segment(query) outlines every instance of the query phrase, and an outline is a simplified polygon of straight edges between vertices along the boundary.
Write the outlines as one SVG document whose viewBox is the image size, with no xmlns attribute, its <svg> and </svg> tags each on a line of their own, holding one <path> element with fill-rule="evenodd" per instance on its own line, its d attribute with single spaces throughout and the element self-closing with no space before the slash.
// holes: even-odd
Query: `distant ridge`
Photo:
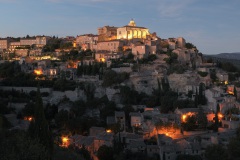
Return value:
<svg viewBox="0 0 240 160">
<path fill-rule="evenodd" d="M 208 56 L 219 58 L 227 59 L 240 60 L 240 52 L 236 52 L 234 53 L 222 53 L 215 55 L 210 55 Z"/>
</svg>

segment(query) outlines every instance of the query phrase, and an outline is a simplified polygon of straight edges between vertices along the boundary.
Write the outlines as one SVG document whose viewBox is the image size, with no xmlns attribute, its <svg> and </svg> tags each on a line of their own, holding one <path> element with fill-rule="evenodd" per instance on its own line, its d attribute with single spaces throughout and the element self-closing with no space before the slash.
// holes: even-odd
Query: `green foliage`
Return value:
<svg viewBox="0 0 240 160">
<path fill-rule="evenodd" d="M 197 120 L 196 116 L 192 115 L 193 116 L 187 116 L 186 121 L 187 122 L 184 122 L 181 124 L 183 129 L 186 131 L 192 131 L 196 129 L 197 129 L 197 123 L 196 125 L 197 121 Z"/>
<path fill-rule="evenodd" d="M 114 102 L 110 101 L 106 104 L 106 106 L 100 110 L 100 115 L 102 119 L 106 120 L 107 116 L 114 116 L 114 113 L 116 109 L 116 104 Z"/>
<path fill-rule="evenodd" d="M 240 157 L 240 151 L 239 153 L 240 147 L 240 138 L 238 134 L 237 136 L 231 139 L 228 146 L 228 151 L 231 158 L 232 159 L 239 159 Z"/>
<path fill-rule="evenodd" d="M 207 160 L 226 160 L 228 158 L 226 150 L 220 145 L 211 145 L 207 147 L 205 153 L 205 157 L 206 155 Z"/>
<path fill-rule="evenodd" d="M 27 117 L 35 115 L 34 114 L 34 103 L 30 102 L 29 103 L 28 102 L 22 110 L 22 116 L 25 117 L 26 116 Z"/>
<path fill-rule="evenodd" d="M 214 120 L 215 121 L 213 126 L 213 130 L 214 132 L 218 132 L 219 125 L 219 121 L 218 114 L 220 112 L 220 108 L 219 104 L 217 104 L 216 109 Z"/>
<path fill-rule="evenodd" d="M 196 48 L 196 46 L 191 43 L 186 43 L 185 46 L 188 50 L 189 49 Z"/>
<path fill-rule="evenodd" d="M 72 42 L 69 42 L 65 43 L 60 43 L 60 49 L 71 49 L 73 46 Z"/>
<path fill-rule="evenodd" d="M 237 79 L 239 76 L 239 74 L 237 73 L 228 73 L 228 79 L 230 82 L 233 81 L 237 80 Z"/>
<path fill-rule="evenodd" d="M 167 73 L 168 71 L 168 75 L 174 73 L 178 74 L 182 74 L 187 70 L 187 66 L 186 65 L 178 64 L 172 64 L 168 70 Z"/>
<path fill-rule="evenodd" d="M 57 38 L 53 38 L 49 40 L 47 44 L 47 46 L 46 44 L 43 48 L 43 52 L 53 52 L 56 50 L 54 49 L 59 49 L 60 48 L 61 40 Z"/>
<path fill-rule="evenodd" d="M 0 103 L 0 114 L 7 114 L 12 113 L 10 112 L 14 109 L 9 108 L 7 105 L 7 101 L 1 100 Z"/>
<path fill-rule="evenodd" d="M 131 60 L 135 59 L 134 58 L 134 56 L 131 52 L 127 55 L 126 59 Z"/>
<path fill-rule="evenodd" d="M 100 63 L 95 63 L 92 65 L 93 64 L 85 65 L 84 64 L 78 65 L 77 70 L 77 74 L 78 76 L 87 75 L 96 75 L 100 74 L 100 67 L 101 67 Z"/>
<path fill-rule="evenodd" d="M 225 111 L 225 114 L 229 115 L 232 114 L 238 114 L 236 115 L 240 114 L 240 112 L 239 108 L 229 108 L 229 109 Z"/>
<path fill-rule="evenodd" d="M 170 91 L 166 92 L 161 98 L 161 101 L 160 112 L 165 113 L 167 113 L 171 111 L 173 112 L 175 108 L 174 107 L 174 103 L 177 99 L 178 97 L 177 93 L 172 91 Z"/>
<path fill-rule="evenodd" d="M 25 132 L 21 131 L 13 130 L 15 131 L 1 131 L 0 129 L 0 155 L 1 159 L 6 160 L 45 160 L 49 159 L 48 153 L 45 147 L 45 146 L 38 142 L 38 140 L 33 139 L 29 138 L 27 134 Z"/>
<path fill-rule="evenodd" d="M 205 90 L 205 84 L 201 83 L 199 86 L 199 92 L 196 96 L 197 99 L 198 97 L 198 104 L 205 105 L 207 104 L 207 99 L 204 94 Z"/>
<path fill-rule="evenodd" d="M 73 106 L 72 106 L 70 111 L 75 114 L 75 116 L 79 117 L 83 115 L 84 115 L 86 108 L 87 108 L 85 102 L 80 100 L 79 101 L 75 101 L 73 104 Z"/>
<path fill-rule="evenodd" d="M 121 73 L 116 73 L 115 71 L 111 70 L 107 71 L 104 74 L 103 80 L 103 84 L 101 84 L 105 87 L 108 87 L 113 85 L 115 84 L 119 84 L 123 82 L 128 79 L 129 79 L 129 74 L 125 72 Z"/>
<path fill-rule="evenodd" d="M 39 144 L 40 143 L 44 146 L 45 146 L 48 152 L 49 157 L 51 156 L 53 148 L 53 144 L 52 137 L 51 133 L 49 129 L 48 123 L 45 117 L 44 112 L 42 99 L 40 95 L 40 91 L 39 88 L 38 88 L 36 100 L 34 107 L 34 114 L 33 121 L 31 121 L 28 131 L 30 137 L 36 140 L 39 140 Z"/>
<path fill-rule="evenodd" d="M 194 108 L 194 102 L 191 100 L 188 99 L 184 100 L 176 100 L 173 104 L 174 108 L 180 108 L 178 109 L 185 108 Z"/>
<path fill-rule="evenodd" d="M 120 88 L 120 92 L 121 100 L 122 104 L 136 104 L 142 100 L 138 97 L 140 96 L 137 91 L 134 90 L 129 88 L 130 87 L 125 86 L 121 86 Z"/>
<path fill-rule="evenodd" d="M 44 81 L 39 81 L 35 80 L 36 76 L 34 74 L 30 73 L 25 73 L 21 71 L 21 68 L 19 64 L 15 62 L 5 62 L 7 63 L 0 64 L 0 78 L 3 78 L 2 82 L 1 80 L 2 85 L 9 86 L 21 86 L 36 87 L 39 82 L 40 87 L 41 86 L 44 87 L 48 87 L 53 85 L 53 81 L 46 80 Z"/>
<path fill-rule="evenodd" d="M 8 78 L 13 77 L 13 76 L 21 71 L 20 65 L 18 63 L 12 62 L 7 62 L 0 64 L 0 78 Z"/>
<path fill-rule="evenodd" d="M 182 155 L 178 155 L 176 159 L 177 160 L 202 160 L 201 156 L 197 155 L 184 155 L 180 154 Z"/>
<path fill-rule="evenodd" d="M 0 114 L 0 130 L 3 129 L 8 129 L 12 127 L 12 125 L 11 124 L 5 116 Z"/>
<path fill-rule="evenodd" d="M 86 160 L 92 160 L 90 152 L 86 149 L 84 145 L 83 144 L 82 148 L 78 149 L 79 148 L 74 148 L 74 150 L 75 152 L 81 154 L 79 155 L 83 155 L 81 156 Z"/>
<path fill-rule="evenodd" d="M 138 63 L 141 64 L 147 64 L 152 62 L 157 59 L 157 56 L 154 54 L 149 54 L 151 55 L 147 55 L 149 56 L 145 58 L 145 57 L 141 59 L 138 60 Z"/>
<path fill-rule="evenodd" d="M 238 68 L 233 64 L 230 62 L 218 62 L 217 66 L 222 69 L 228 72 L 238 72 Z"/>
<path fill-rule="evenodd" d="M 164 58 L 164 59 L 166 62 L 167 63 L 170 65 L 173 63 L 176 63 L 177 61 L 178 55 L 175 53 L 171 51 L 169 52 L 167 52 L 168 58 Z"/>
<path fill-rule="evenodd" d="M 90 101 L 94 99 L 94 93 L 96 88 L 94 84 L 92 83 L 84 83 L 81 88 L 81 90 L 82 88 L 87 98 L 87 101 Z"/>
<path fill-rule="evenodd" d="M 76 82 L 67 80 L 65 79 L 59 79 L 55 81 L 53 87 L 53 89 L 59 91 L 74 90 L 76 87 Z"/>
<path fill-rule="evenodd" d="M 44 110 L 45 116 L 46 118 L 49 122 L 54 119 L 55 116 L 58 112 L 58 107 L 54 104 L 50 105 L 52 104 L 47 103 L 47 104 Z"/>
<path fill-rule="evenodd" d="M 113 160 L 114 159 L 113 156 L 113 148 L 111 147 L 109 147 L 105 145 L 102 146 L 98 149 L 97 156 L 99 159 L 100 160 Z"/>
<path fill-rule="evenodd" d="M 54 154 L 52 159 L 55 160 L 82 160 L 86 157 L 84 157 L 82 152 L 68 149 L 69 148 L 63 148 L 56 146 L 55 146 L 54 150 Z M 89 160 L 91 159 L 87 159 L 85 160 Z"/>
<path fill-rule="evenodd" d="M 65 127 L 67 122 L 69 118 L 68 113 L 69 115 L 68 111 L 64 110 L 60 110 L 55 116 L 55 122 L 59 128 Z"/>
<path fill-rule="evenodd" d="M 216 72 L 215 70 L 211 70 L 210 73 L 210 77 L 214 83 L 217 79 Z"/>
<path fill-rule="evenodd" d="M 198 128 L 202 129 L 206 129 L 208 122 L 206 114 L 205 115 L 204 111 L 202 107 L 200 107 L 196 117 L 197 119 Z"/>
<path fill-rule="evenodd" d="M 198 71 L 198 74 L 202 77 L 206 77 L 208 74 L 208 72 L 204 72 Z"/>
</svg>

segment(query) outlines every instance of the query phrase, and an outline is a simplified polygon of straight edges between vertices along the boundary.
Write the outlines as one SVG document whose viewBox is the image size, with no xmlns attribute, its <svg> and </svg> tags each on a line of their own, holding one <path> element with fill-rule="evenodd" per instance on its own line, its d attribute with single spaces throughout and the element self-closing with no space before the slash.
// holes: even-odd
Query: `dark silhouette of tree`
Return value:
<svg viewBox="0 0 240 160">
<path fill-rule="evenodd" d="M 99 159 L 100 160 L 113 160 L 113 148 L 111 147 L 109 147 L 105 145 L 102 146 L 98 149 L 97 156 Z"/>
<path fill-rule="evenodd" d="M 205 151 L 205 155 L 207 159 L 208 160 L 224 160 L 228 159 L 228 156 L 226 150 L 220 145 L 211 145 L 207 147 Z"/>
<path fill-rule="evenodd" d="M 199 86 L 198 102 L 198 104 L 205 105 L 207 102 L 204 92 L 205 92 L 205 86 L 202 82 Z"/>
<path fill-rule="evenodd" d="M 219 121 L 218 114 L 220 109 L 219 104 L 217 104 L 216 109 L 214 120 L 215 120 L 213 130 L 214 132 L 218 132 L 219 125 Z"/>
<path fill-rule="evenodd" d="M 186 118 L 186 122 L 184 122 L 181 124 L 184 130 L 187 131 L 192 131 L 196 129 L 197 128 L 196 121 L 197 123 L 197 119 L 195 115 L 191 115 L 193 116 L 189 116 Z"/>
<path fill-rule="evenodd" d="M 40 94 L 40 90 L 38 86 L 36 101 L 34 107 L 34 114 L 33 121 L 31 121 L 28 131 L 29 135 L 34 139 L 39 140 L 40 143 L 45 146 L 49 156 L 48 159 L 51 159 L 51 155 L 53 150 L 53 144 L 52 137 L 51 133 L 49 129 L 48 123 L 45 117 L 44 112 L 42 99 Z"/>
<path fill-rule="evenodd" d="M 240 147 L 240 126 L 236 131 L 236 136 L 232 138 L 231 139 L 228 146 L 228 151 L 230 158 L 235 160 L 240 159 L 240 151 L 239 153 Z"/>
<path fill-rule="evenodd" d="M 194 99 L 194 107 L 197 108 L 198 106 L 198 100 L 199 98 L 197 89 L 196 88 L 196 93 Z"/>
<path fill-rule="evenodd" d="M 49 156 L 47 151 L 44 145 L 43 145 L 36 139 L 32 139 L 23 131 L 13 130 L 15 131 L 6 131 L 0 130 L 0 159 L 5 160 L 45 160 L 49 159 Z"/>
<path fill-rule="evenodd" d="M 198 128 L 202 129 L 206 129 L 208 121 L 207 118 L 206 113 L 205 115 L 204 111 L 202 107 L 199 107 L 199 110 L 197 114 L 197 118 L 196 116 L 197 120 Z"/>
</svg>

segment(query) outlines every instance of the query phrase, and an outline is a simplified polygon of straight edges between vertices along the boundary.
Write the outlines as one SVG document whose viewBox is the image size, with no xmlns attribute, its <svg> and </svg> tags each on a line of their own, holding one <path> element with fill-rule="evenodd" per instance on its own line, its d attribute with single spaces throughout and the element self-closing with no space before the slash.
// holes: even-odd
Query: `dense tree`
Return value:
<svg viewBox="0 0 240 160">
<path fill-rule="evenodd" d="M 33 121 L 31 121 L 28 132 L 30 136 L 31 137 L 36 140 L 40 140 L 38 141 L 44 146 L 45 146 L 49 156 L 49 160 L 50 159 L 52 152 L 53 148 L 53 144 L 52 137 L 51 133 L 49 129 L 48 123 L 45 117 L 44 112 L 42 99 L 40 95 L 40 89 L 38 88 L 36 100 L 34 107 L 34 116 Z"/>
<path fill-rule="evenodd" d="M 170 65 L 173 63 L 176 63 L 177 61 L 178 55 L 175 53 L 170 51 L 170 52 L 167 53 L 168 57 L 169 58 L 164 58 L 164 59 L 166 62 L 167 63 Z"/>
<path fill-rule="evenodd" d="M 55 116 L 55 122 L 59 128 L 64 127 L 66 127 L 66 124 L 69 118 L 69 114 L 68 111 L 64 110 L 60 110 Z"/>
<path fill-rule="evenodd" d="M 0 155 L 1 159 L 6 160 L 44 160 L 49 159 L 49 156 L 47 151 L 44 145 L 42 145 L 39 141 L 35 139 L 31 139 L 24 131 L 16 131 L 18 130 L 10 131 L 4 131 L 0 130 Z"/>
<path fill-rule="evenodd" d="M 207 100 L 204 93 L 205 93 L 205 86 L 202 82 L 199 86 L 198 100 L 198 104 L 205 105 L 207 102 Z"/>
<path fill-rule="evenodd" d="M 230 139 L 228 146 L 228 151 L 230 159 L 235 160 L 240 160 L 240 151 L 239 153 L 240 147 L 240 127 L 238 127 L 236 131 L 236 136 Z"/>
<path fill-rule="evenodd" d="M 34 114 L 34 106 L 33 108 L 34 104 L 33 102 L 29 102 L 29 104 L 28 102 L 22 110 L 22 116 L 25 117 L 26 116 L 27 117 L 35 115 Z"/>
<path fill-rule="evenodd" d="M 188 50 L 189 49 L 196 48 L 196 46 L 191 43 L 186 43 L 185 46 Z"/>
<path fill-rule="evenodd" d="M 160 112 L 164 113 L 173 112 L 175 108 L 174 107 L 174 103 L 177 99 L 178 97 L 177 93 L 172 91 L 169 91 L 165 93 L 164 96 L 161 97 L 161 101 Z"/>
<path fill-rule="evenodd" d="M 191 115 L 193 116 L 187 116 L 186 121 L 187 122 L 184 122 L 181 124 L 184 130 L 187 131 L 192 131 L 196 129 L 197 128 L 196 121 L 197 123 L 197 119 L 195 115 Z"/>
<path fill-rule="evenodd" d="M 102 146 L 98 149 L 97 156 L 99 159 L 100 160 L 113 160 L 113 148 L 111 147 L 109 147 L 105 145 Z"/>
<path fill-rule="evenodd" d="M 178 155 L 176 159 L 177 160 L 202 160 L 201 156 L 195 155 Z"/>
<path fill-rule="evenodd" d="M 105 107 L 100 110 L 100 115 L 102 119 L 106 120 L 107 116 L 113 116 L 116 109 L 116 105 L 113 101 L 109 101 L 105 106 Z"/>
<path fill-rule="evenodd" d="M 211 145 L 207 147 L 205 151 L 205 155 L 207 159 L 208 160 L 226 160 L 228 157 L 226 150 L 220 145 Z"/>
<path fill-rule="evenodd" d="M 213 127 L 213 131 L 218 132 L 219 125 L 219 121 L 218 114 L 220 110 L 220 108 L 219 104 L 217 104 L 216 109 L 214 120 L 215 121 Z"/>
<path fill-rule="evenodd" d="M 119 84 L 123 82 L 128 79 L 129 79 L 129 74 L 125 72 L 121 73 L 116 73 L 116 72 L 112 70 L 108 70 L 110 71 L 106 71 L 104 74 L 103 79 L 103 84 L 101 84 L 105 87 L 108 87 L 113 85 L 115 84 Z"/>
<path fill-rule="evenodd" d="M 238 68 L 231 63 L 232 62 L 219 62 L 218 65 L 218 67 L 228 72 L 238 72 Z"/>
<path fill-rule="evenodd" d="M 208 122 L 206 114 L 205 115 L 204 111 L 202 107 L 199 107 L 199 110 L 196 117 L 197 119 L 198 128 L 202 129 L 206 129 Z"/>
<path fill-rule="evenodd" d="M 88 160 L 90 159 L 85 159 L 82 153 L 78 151 L 72 149 L 57 147 L 59 146 L 55 146 L 54 151 L 53 160 Z"/>
</svg>

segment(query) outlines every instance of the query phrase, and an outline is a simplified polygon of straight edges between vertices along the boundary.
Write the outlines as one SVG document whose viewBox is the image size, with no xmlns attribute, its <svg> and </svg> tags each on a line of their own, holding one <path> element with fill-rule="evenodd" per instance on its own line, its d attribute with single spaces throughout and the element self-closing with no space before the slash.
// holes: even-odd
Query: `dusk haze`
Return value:
<svg viewBox="0 0 240 160">
<path fill-rule="evenodd" d="M 240 39 L 240 31 L 239 33 L 240 23 L 238 19 L 240 15 L 239 5 L 240 7 L 240 1 L 236 0 L 225 1 L 225 0 L 173 0 L 150 0 L 146 1 L 132 0 L 56 0 L 39 0 L 35 1 L 27 0 L 0 0 L 0 17 L 1 21 L 0 30 L 0 37 L 22 37 L 28 35 L 32 36 L 36 35 L 59 36 L 57 37 L 74 36 L 88 33 L 97 34 L 96 28 L 107 25 L 121 27 L 132 18 L 141 26 L 149 27 L 150 32 L 156 32 L 160 38 L 179 37 L 183 37 L 188 41 L 198 46 L 199 51 L 205 54 L 212 54 L 236 52 L 240 51 L 239 43 Z"/>
</svg>

